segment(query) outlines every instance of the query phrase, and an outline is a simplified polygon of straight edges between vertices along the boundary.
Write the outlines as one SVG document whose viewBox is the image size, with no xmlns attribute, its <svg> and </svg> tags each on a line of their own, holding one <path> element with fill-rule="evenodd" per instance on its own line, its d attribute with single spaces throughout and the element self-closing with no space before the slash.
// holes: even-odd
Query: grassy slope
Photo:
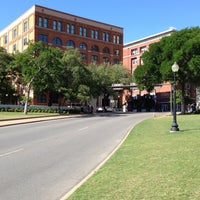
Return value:
<svg viewBox="0 0 200 200">
<path fill-rule="evenodd" d="M 175 133 L 169 133 L 172 122 L 172 117 L 168 116 L 162 117 L 157 117 L 143 122 L 135 127 L 121 147 L 103 167 L 98 171 L 69 198 L 67 199 L 74 200 L 131 200 L 140 199 L 164 200 L 175 199 L 177 200 L 200 199 L 200 189 L 199 185 L 200 181 L 200 123 L 199 125 L 200 115 L 188 115 L 184 116 L 179 116 L 177 118 L 180 131 Z"/>
</svg>

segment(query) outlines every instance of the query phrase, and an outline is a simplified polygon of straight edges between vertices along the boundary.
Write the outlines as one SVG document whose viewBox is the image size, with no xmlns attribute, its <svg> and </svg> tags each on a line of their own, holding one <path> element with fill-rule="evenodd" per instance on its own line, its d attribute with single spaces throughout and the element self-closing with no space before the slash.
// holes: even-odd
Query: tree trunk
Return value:
<svg viewBox="0 0 200 200">
<path fill-rule="evenodd" d="M 24 109 L 24 114 L 27 115 L 28 111 L 28 104 L 30 95 L 31 85 L 34 80 L 34 76 L 28 84 L 27 87 L 27 92 L 25 104 Z"/>
<path fill-rule="evenodd" d="M 25 104 L 24 109 L 24 114 L 27 115 L 28 111 L 28 105 L 30 93 L 30 87 L 28 87 L 28 91 L 27 92 Z"/>
</svg>

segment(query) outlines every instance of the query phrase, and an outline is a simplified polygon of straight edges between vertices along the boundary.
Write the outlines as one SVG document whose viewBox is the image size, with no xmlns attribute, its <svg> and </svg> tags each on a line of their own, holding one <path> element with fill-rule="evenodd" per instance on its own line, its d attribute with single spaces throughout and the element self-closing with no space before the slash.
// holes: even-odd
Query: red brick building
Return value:
<svg viewBox="0 0 200 200">
<path fill-rule="evenodd" d="M 123 56 L 123 28 L 108 24 L 76 16 L 40 6 L 34 5 L 22 15 L 17 19 L 0 32 L 0 46 L 4 47 L 11 53 L 17 51 L 23 52 L 27 47 L 27 43 L 29 40 L 34 41 L 42 41 L 48 44 L 48 45 L 57 46 L 64 49 L 68 46 L 72 46 L 79 49 L 83 55 L 83 59 L 86 63 L 90 63 L 94 61 L 98 63 L 108 62 L 112 64 L 122 62 Z"/>
<path fill-rule="evenodd" d="M 5 48 L 9 53 L 13 53 L 17 51 L 22 52 L 27 48 L 28 41 L 42 41 L 52 46 L 59 47 L 64 50 L 67 46 L 71 46 L 80 50 L 84 63 L 88 64 L 94 62 L 98 64 L 103 63 L 117 64 L 122 63 L 123 59 L 123 28 L 117 26 L 104 23 L 81 17 L 58 11 L 37 5 L 34 5 L 28 10 L 4 29 L 0 33 L 0 46 Z M 34 104 L 41 103 L 36 101 L 35 101 Z M 42 100 L 45 104 L 46 99 Z M 32 99 L 34 95 L 32 92 Z"/>
<path fill-rule="evenodd" d="M 163 32 L 158 33 L 135 41 L 129 42 L 131 43 L 124 44 L 123 53 L 123 65 L 132 73 L 134 73 L 134 71 L 137 67 L 137 66 L 142 64 L 142 60 L 141 57 L 143 53 L 149 49 L 150 44 L 160 41 L 162 37 L 170 36 L 173 32 L 177 31 L 173 28 L 170 28 L 170 29 Z M 123 101 L 127 101 L 128 98 L 130 102 L 130 103 L 134 104 L 133 100 L 134 101 L 138 101 L 142 99 L 141 98 L 146 101 L 147 95 L 148 95 L 149 95 L 153 98 L 151 102 L 152 102 L 158 105 L 154 105 L 152 109 L 161 110 L 163 111 L 170 110 L 170 99 L 171 85 L 168 83 L 162 83 L 162 85 L 155 87 L 153 91 L 149 94 L 148 94 L 146 90 L 140 91 L 135 87 L 129 91 L 129 93 L 128 94 L 126 90 L 125 92 L 125 96 Z M 131 104 L 130 109 L 132 110 L 136 110 L 136 106 Z M 140 110 L 144 109 L 145 110 L 147 109 L 142 105 L 140 105 Z"/>
</svg>

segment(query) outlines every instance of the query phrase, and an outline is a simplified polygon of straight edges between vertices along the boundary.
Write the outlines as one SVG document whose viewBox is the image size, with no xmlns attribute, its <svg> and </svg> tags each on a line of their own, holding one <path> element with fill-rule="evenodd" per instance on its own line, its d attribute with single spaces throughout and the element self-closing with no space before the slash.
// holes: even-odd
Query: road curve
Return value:
<svg viewBox="0 0 200 200">
<path fill-rule="evenodd" d="M 0 127 L 0 199 L 19 200 L 59 200 L 64 196 L 68 195 L 84 180 L 115 150 L 127 135 L 130 129 L 136 124 L 145 119 L 153 116 L 153 113 L 138 113 L 124 114 L 108 113 L 106 114 L 93 115 L 85 117 L 75 117 L 71 118 L 16 125 L 4 127 Z"/>
</svg>

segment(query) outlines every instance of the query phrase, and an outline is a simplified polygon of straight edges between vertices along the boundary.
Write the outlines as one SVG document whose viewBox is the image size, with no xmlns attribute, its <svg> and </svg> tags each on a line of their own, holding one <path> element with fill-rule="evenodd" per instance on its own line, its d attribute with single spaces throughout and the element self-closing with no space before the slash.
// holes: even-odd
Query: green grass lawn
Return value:
<svg viewBox="0 0 200 200">
<path fill-rule="evenodd" d="M 37 117 L 44 116 L 48 116 L 59 115 L 55 113 L 56 114 L 50 113 L 33 113 L 31 112 L 26 115 L 22 112 L 0 112 L 0 120 L 10 119 L 19 118 L 24 118 Z"/>
<path fill-rule="evenodd" d="M 70 200 L 143 200 L 141 199 L 150 200 L 195 200 L 200 199 L 200 115 L 181 115 L 176 117 L 180 130 L 179 132 L 171 133 L 170 132 L 172 121 L 172 116 L 157 117 L 146 120 L 136 126 L 131 132 L 126 140 L 113 156 L 89 179 L 68 198 Z"/>
</svg>

